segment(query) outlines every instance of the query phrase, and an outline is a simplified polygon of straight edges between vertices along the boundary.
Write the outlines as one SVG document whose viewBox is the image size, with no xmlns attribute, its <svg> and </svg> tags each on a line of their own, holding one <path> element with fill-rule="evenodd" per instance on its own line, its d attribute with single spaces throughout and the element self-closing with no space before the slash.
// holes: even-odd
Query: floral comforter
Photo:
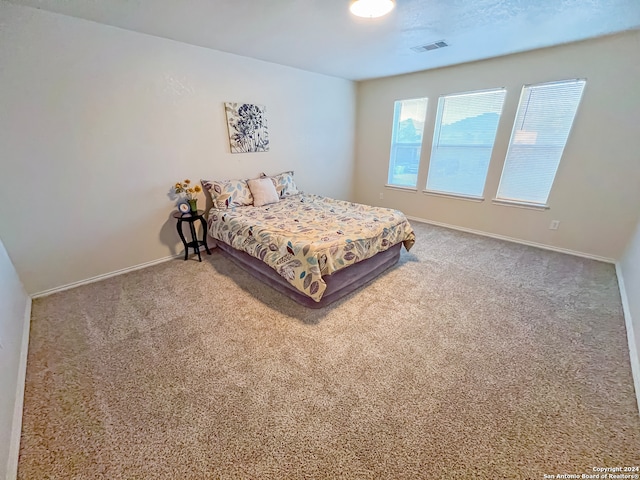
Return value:
<svg viewBox="0 0 640 480">
<path fill-rule="evenodd" d="M 298 290 L 316 301 L 320 300 L 326 288 L 322 275 L 327 275 L 381 252 L 400 242 L 409 250 L 415 242 L 415 235 L 405 216 L 397 210 L 368 206 L 314 195 L 300 194 L 283 198 L 277 203 L 261 207 L 245 206 L 225 210 L 211 209 L 208 219 L 209 233 L 212 237 L 267 263 Z"/>
</svg>

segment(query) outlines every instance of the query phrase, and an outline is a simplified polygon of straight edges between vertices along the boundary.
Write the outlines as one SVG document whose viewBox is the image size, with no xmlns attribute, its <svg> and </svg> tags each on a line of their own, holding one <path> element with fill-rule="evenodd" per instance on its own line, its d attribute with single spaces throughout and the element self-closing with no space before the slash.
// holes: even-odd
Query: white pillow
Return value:
<svg viewBox="0 0 640 480">
<path fill-rule="evenodd" d="M 253 205 L 257 207 L 279 202 L 279 196 L 273 183 L 270 178 L 260 178 L 258 179 L 251 179 L 247 181 L 250 190 L 253 196 Z"/>
</svg>

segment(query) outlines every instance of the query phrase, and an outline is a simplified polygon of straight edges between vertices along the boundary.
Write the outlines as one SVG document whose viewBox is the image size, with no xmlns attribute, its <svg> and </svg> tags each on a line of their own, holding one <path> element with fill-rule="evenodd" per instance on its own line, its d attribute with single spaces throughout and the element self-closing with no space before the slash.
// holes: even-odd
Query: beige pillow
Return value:
<svg viewBox="0 0 640 480">
<path fill-rule="evenodd" d="M 279 196 L 273 183 L 270 178 L 267 178 L 251 179 L 247 181 L 250 190 L 253 197 L 253 205 L 257 207 L 279 202 Z"/>
<path fill-rule="evenodd" d="M 203 179 L 201 182 L 205 190 L 210 194 L 214 207 L 220 209 L 225 209 L 240 206 L 248 206 L 253 204 L 253 199 L 251 193 L 245 180 L 208 181 Z"/>
</svg>

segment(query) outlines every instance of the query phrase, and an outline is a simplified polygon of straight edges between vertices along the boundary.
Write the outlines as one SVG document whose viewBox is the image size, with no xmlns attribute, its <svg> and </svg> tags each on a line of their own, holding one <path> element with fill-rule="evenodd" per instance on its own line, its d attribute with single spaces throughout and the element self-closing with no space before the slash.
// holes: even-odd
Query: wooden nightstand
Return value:
<svg viewBox="0 0 640 480">
<path fill-rule="evenodd" d="M 204 210 L 199 210 L 196 212 L 191 212 L 187 213 L 175 212 L 172 216 L 177 219 L 177 230 L 185 249 L 185 262 L 188 258 L 188 249 L 193 248 L 197 254 L 200 262 L 201 260 L 200 247 L 204 245 L 207 253 L 209 256 L 211 254 L 206 240 L 207 236 L 207 225 L 204 216 Z M 188 222 L 191 235 L 191 241 L 187 242 L 182 231 L 182 222 Z M 203 228 L 203 239 L 198 241 L 194 224 L 199 219 Z"/>
</svg>

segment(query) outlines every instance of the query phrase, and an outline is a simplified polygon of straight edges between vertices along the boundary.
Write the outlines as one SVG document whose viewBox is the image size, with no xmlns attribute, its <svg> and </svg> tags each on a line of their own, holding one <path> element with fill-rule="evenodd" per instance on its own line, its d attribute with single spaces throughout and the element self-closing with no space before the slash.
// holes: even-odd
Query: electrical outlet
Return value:
<svg viewBox="0 0 640 480">
<path fill-rule="evenodd" d="M 552 221 L 551 222 L 549 228 L 551 230 L 558 230 L 560 222 L 559 220 L 554 220 Z"/>
<path fill-rule="evenodd" d="M 384 194 L 382 192 L 379 194 L 379 198 L 382 200 L 384 198 Z"/>
</svg>

